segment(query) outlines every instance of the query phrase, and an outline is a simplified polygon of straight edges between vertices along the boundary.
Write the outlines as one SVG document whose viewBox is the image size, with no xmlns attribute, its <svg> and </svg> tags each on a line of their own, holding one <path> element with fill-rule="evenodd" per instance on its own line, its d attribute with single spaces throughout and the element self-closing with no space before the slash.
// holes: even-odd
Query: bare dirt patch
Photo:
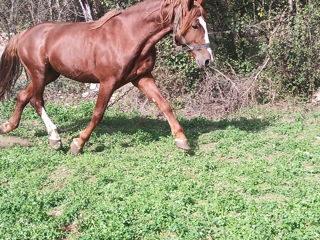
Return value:
<svg viewBox="0 0 320 240">
<path fill-rule="evenodd" d="M 60 205 L 62 206 L 58 206 L 47 211 L 47 215 L 55 217 L 58 217 L 62 215 L 64 207 L 64 205 Z"/>
<path fill-rule="evenodd" d="M 305 166 L 305 170 L 310 173 L 312 173 L 316 170 L 317 166 L 312 164 L 306 164 Z"/>
<path fill-rule="evenodd" d="M 30 147 L 31 145 L 30 141 L 27 139 L 22 138 L 13 136 L 0 136 L 0 148 L 2 148 L 11 147 L 15 145 L 19 145 L 25 147 Z"/>
<path fill-rule="evenodd" d="M 171 232 L 168 230 L 164 231 L 160 233 L 160 238 L 163 239 L 178 239 L 178 237 L 175 233 Z"/>
<path fill-rule="evenodd" d="M 207 143 L 199 145 L 199 149 L 203 151 L 205 151 L 203 152 L 207 155 L 212 151 L 215 149 L 217 143 L 215 142 L 209 142 L 211 143 Z"/>
<path fill-rule="evenodd" d="M 257 199 L 258 202 L 283 202 L 285 199 L 285 197 L 281 195 L 273 193 L 268 193 L 270 194 L 266 194 L 262 196 Z"/>
<path fill-rule="evenodd" d="M 189 169 L 185 169 L 184 172 L 190 179 L 193 179 L 198 177 L 198 174 L 195 173 L 195 169 L 193 168 L 187 168 Z"/>
<path fill-rule="evenodd" d="M 74 222 L 70 223 L 70 224 L 60 227 L 60 230 L 68 234 L 66 238 L 63 238 L 68 240 L 71 239 L 69 240 L 73 239 L 76 239 L 80 237 L 81 235 L 81 233 L 80 233 L 78 225 Z"/>
<path fill-rule="evenodd" d="M 52 180 L 52 183 L 45 187 L 49 188 L 53 187 L 56 190 L 60 190 L 66 182 L 67 182 L 68 178 L 72 176 L 72 172 L 70 169 L 62 168 L 61 169 L 57 169 L 52 172 L 48 177 L 48 179 Z"/>
<path fill-rule="evenodd" d="M 240 163 L 241 161 L 241 159 L 237 158 L 222 157 L 223 160 L 230 163 Z"/>
<path fill-rule="evenodd" d="M 94 175 L 92 176 L 86 180 L 88 184 L 96 183 L 97 181 L 97 177 L 98 176 Z"/>
</svg>

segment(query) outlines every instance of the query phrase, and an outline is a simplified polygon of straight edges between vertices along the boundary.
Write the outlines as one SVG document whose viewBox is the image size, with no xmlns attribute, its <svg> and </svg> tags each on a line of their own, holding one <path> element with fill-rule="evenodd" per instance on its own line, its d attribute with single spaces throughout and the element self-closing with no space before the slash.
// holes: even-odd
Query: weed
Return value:
<svg viewBox="0 0 320 240">
<path fill-rule="evenodd" d="M 175 148 L 168 124 L 162 120 L 140 116 L 137 112 L 120 114 L 115 109 L 110 109 L 86 146 L 84 154 L 77 156 L 70 155 L 67 147 L 89 121 L 95 103 L 83 103 L 76 107 L 47 106 L 48 113 L 59 128 L 61 136 L 64 140 L 65 151 L 52 151 L 48 145 L 48 137 L 41 121 L 31 108 L 24 111 L 21 126 L 9 135 L 28 138 L 33 143 L 31 147 L 14 146 L 0 149 L 0 239 L 61 239 L 65 238 L 92 239 L 320 239 L 320 187 L 319 182 L 320 156 L 319 143 L 316 139 L 319 128 L 317 121 L 320 112 L 317 108 L 307 112 L 302 109 L 292 111 L 265 109 L 246 110 L 230 119 L 216 121 L 199 118 L 188 120 L 180 118 L 194 150 L 188 155 Z M 9 117 L 13 108 L 12 102 L 0 106 L 0 114 L 2 122 Z"/>
</svg>

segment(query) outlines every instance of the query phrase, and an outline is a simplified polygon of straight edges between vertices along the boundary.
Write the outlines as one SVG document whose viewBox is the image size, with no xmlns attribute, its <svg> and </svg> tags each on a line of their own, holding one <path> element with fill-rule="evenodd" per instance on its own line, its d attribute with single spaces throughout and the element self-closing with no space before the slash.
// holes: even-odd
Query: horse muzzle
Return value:
<svg viewBox="0 0 320 240">
<path fill-rule="evenodd" d="M 203 68 L 207 67 L 212 63 L 214 62 L 214 58 L 212 56 L 209 52 L 210 51 L 204 50 L 200 50 L 202 51 L 194 51 L 190 54 L 194 55 L 194 57 L 198 66 L 201 68 Z"/>
</svg>

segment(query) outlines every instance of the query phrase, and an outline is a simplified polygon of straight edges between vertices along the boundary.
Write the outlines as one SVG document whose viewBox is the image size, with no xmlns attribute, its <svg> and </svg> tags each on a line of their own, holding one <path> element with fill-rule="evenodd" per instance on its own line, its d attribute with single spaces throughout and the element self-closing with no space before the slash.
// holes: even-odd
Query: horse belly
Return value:
<svg viewBox="0 0 320 240">
<path fill-rule="evenodd" d="M 73 62 L 71 57 L 71 60 L 70 57 L 68 62 L 64 59 L 53 59 L 49 61 L 50 64 L 53 69 L 61 74 L 66 77 L 80 82 L 84 82 L 88 83 L 90 82 L 94 82 L 98 83 L 99 81 L 94 75 L 92 71 L 89 70 L 88 65 L 77 59 L 73 59 L 75 60 Z"/>
<path fill-rule="evenodd" d="M 61 31 L 55 31 L 50 35 L 55 36 L 55 41 L 51 38 L 47 43 L 48 60 L 50 65 L 54 70 L 71 79 L 82 82 L 99 82 L 97 78 L 93 74 L 95 66 L 95 61 L 92 41 L 88 40 L 84 40 L 83 34 L 76 32 L 72 35 L 72 28 L 66 28 Z"/>
</svg>

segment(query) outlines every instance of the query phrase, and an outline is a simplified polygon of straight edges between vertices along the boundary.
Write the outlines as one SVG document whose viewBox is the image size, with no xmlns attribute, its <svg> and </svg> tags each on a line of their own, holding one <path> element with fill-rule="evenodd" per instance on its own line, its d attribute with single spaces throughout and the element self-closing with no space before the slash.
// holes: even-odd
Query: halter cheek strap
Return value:
<svg viewBox="0 0 320 240">
<path fill-rule="evenodd" d="M 209 43 L 198 45 L 194 45 L 194 46 L 189 43 L 181 33 L 180 30 L 180 21 L 182 13 L 182 7 L 180 4 L 177 10 L 174 21 L 173 32 L 173 42 L 175 46 L 176 44 L 176 50 L 179 51 L 191 51 L 195 50 L 206 49 L 211 47 Z M 184 45 L 179 45 L 176 43 L 175 36 L 178 35 L 183 44 Z"/>
</svg>

